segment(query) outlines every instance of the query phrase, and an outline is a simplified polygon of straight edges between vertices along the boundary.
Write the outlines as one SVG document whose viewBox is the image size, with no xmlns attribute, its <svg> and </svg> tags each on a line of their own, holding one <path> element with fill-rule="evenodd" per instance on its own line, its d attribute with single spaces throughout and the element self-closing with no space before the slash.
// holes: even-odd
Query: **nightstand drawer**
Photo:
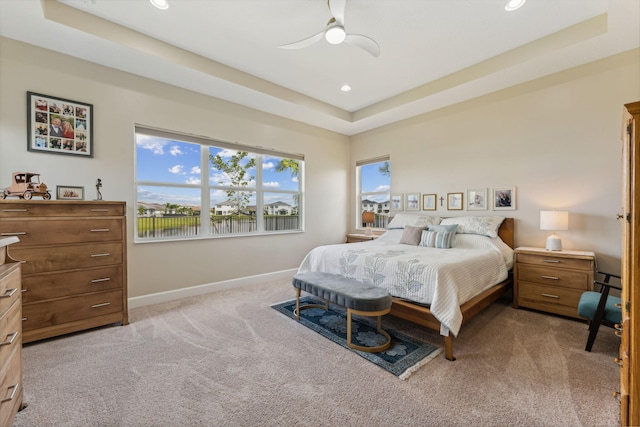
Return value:
<svg viewBox="0 0 640 427">
<path fill-rule="evenodd" d="M 551 268 L 547 266 L 537 266 L 518 264 L 518 280 L 537 283 L 545 285 L 549 285 L 555 287 L 570 288 L 582 291 L 590 290 L 590 279 L 591 275 L 587 272 L 557 268 Z"/>
<path fill-rule="evenodd" d="M 548 256 L 517 253 L 517 260 L 519 263 L 545 266 L 543 268 L 554 267 L 567 268 L 588 270 L 589 271 L 593 270 L 593 261 L 589 259 L 569 258 L 550 255 Z"/>
<path fill-rule="evenodd" d="M 519 304 L 523 306 L 528 306 L 527 301 L 535 303 L 540 303 L 546 305 L 571 307 L 571 316 L 577 316 L 577 307 L 582 291 L 577 291 L 570 289 L 525 282 L 520 282 L 519 287 Z"/>
</svg>

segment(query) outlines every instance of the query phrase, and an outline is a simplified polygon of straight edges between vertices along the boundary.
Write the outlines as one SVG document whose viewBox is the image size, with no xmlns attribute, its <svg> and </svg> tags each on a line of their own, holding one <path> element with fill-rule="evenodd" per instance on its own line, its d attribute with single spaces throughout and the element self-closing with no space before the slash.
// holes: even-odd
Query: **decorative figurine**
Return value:
<svg viewBox="0 0 640 427">
<path fill-rule="evenodd" d="M 40 196 L 45 200 L 51 200 L 51 195 L 47 190 L 47 185 L 40 181 L 40 174 L 25 172 L 14 172 L 13 174 L 11 186 L 3 189 L 0 198 L 4 199 L 7 197 L 18 197 L 29 201 L 34 196 Z"/>
<path fill-rule="evenodd" d="M 97 196 L 96 200 L 102 200 L 102 195 L 100 189 L 102 186 L 102 182 L 100 178 L 98 178 L 96 184 Z"/>
</svg>

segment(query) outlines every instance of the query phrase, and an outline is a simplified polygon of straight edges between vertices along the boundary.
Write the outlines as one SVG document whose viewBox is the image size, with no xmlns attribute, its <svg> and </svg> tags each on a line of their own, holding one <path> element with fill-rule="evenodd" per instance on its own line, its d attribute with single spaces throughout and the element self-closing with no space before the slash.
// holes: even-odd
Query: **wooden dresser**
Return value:
<svg viewBox="0 0 640 427">
<path fill-rule="evenodd" d="M 22 343 L 21 321 L 22 317 L 21 302 L 21 276 L 20 263 L 5 263 L 0 266 L 0 426 L 9 426 L 13 424 L 16 414 L 21 407 L 23 398 L 22 371 L 21 355 Z M 3 246 L 0 251 L 5 251 Z"/>
<path fill-rule="evenodd" d="M 583 292 L 593 289 L 593 285 L 595 266 L 595 256 L 594 252 L 574 251 L 548 251 L 544 248 L 520 247 L 515 250 L 514 285 L 514 307 L 525 307 L 570 317 L 579 318 L 577 311 L 578 303 Z"/>
<path fill-rule="evenodd" d="M 125 202 L 86 201 L 0 200 L 0 236 L 18 236 L 20 241 L 11 247 L 10 254 L 14 259 L 22 261 L 22 281 L 23 339 L 24 343 L 115 323 L 128 324 L 127 296 L 126 237 Z"/>
</svg>

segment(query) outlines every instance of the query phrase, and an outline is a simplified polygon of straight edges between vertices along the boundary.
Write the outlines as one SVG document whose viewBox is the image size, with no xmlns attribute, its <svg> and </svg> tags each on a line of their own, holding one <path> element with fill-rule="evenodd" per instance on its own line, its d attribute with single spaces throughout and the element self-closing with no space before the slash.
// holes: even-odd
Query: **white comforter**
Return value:
<svg viewBox="0 0 640 427">
<path fill-rule="evenodd" d="M 460 305 L 492 286 L 506 279 L 512 264 L 513 252 L 502 240 L 471 234 L 456 234 L 452 249 L 437 249 L 398 243 L 403 230 L 389 230 L 377 240 L 360 243 L 329 245 L 315 248 L 303 259 L 298 272 L 317 271 L 332 273 L 374 284 L 387 290 L 394 296 L 429 305 L 432 313 L 441 324 L 441 335 L 448 335 L 450 331 L 454 336 L 458 334 L 462 321 Z"/>
</svg>

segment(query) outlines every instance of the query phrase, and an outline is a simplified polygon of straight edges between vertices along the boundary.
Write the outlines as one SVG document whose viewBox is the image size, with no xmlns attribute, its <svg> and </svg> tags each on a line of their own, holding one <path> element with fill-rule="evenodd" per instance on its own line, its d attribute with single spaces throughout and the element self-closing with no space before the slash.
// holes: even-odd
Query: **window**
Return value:
<svg viewBox="0 0 640 427">
<path fill-rule="evenodd" d="M 358 194 L 356 200 L 358 201 L 357 214 L 357 228 L 369 226 L 376 228 L 384 228 L 388 224 L 390 207 L 390 160 L 388 156 L 387 157 L 356 162 L 356 171 Z"/>
<path fill-rule="evenodd" d="M 146 241 L 271 233 L 302 230 L 301 212 L 302 188 L 301 181 L 304 163 L 303 155 L 282 153 L 266 149 L 225 142 L 136 126 L 136 241 Z"/>
</svg>

